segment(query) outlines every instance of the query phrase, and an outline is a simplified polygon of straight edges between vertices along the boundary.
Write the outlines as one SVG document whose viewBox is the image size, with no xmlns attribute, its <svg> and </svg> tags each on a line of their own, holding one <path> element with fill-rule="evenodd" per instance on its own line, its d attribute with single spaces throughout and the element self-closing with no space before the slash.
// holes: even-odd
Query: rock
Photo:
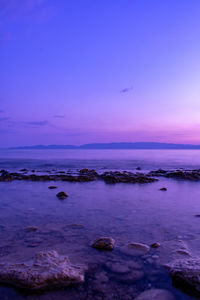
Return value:
<svg viewBox="0 0 200 300">
<path fill-rule="evenodd" d="M 78 284 L 84 282 L 84 274 L 87 268 L 83 266 L 71 265 L 67 257 L 60 256 L 56 251 L 52 250 L 53 251 L 48 251 L 40 252 L 36 254 L 33 260 L 24 263 L 10 264 L 0 264 L 0 282 L 13 285 L 22 288 L 32 290 L 42 290 L 48 288 L 57 288 L 66 287 L 74 284 Z"/>
<path fill-rule="evenodd" d="M 160 191 L 167 191 L 167 188 L 163 187 L 164 188 L 160 188 Z"/>
<path fill-rule="evenodd" d="M 69 196 L 68 194 L 62 191 L 63 192 L 60 192 L 56 195 L 59 199 L 63 200 Z"/>
<path fill-rule="evenodd" d="M 125 246 L 121 247 L 120 251 L 125 254 L 127 255 L 136 256 L 143 255 L 149 252 L 150 248 L 148 245 L 140 243 L 131 243 Z"/>
<path fill-rule="evenodd" d="M 189 287 L 199 292 L 200 292 L 200 258 L 191 258 L 187 259 L 182 259 L 176 260 L 166 265 L 166 266 L 169 271 L 170 275 L 175 283 L 184 288 L 188 286 Z"/>
<path fill-rule="evenodd" d="M 30 226 L 26 228 L 26 231 L 37 231 L 39 229 L 35 226 Z"/>
<path fill-rule="evenodd" d="M 167 290 L 161 289 L 149 289 L 151 290 L 147 290 L 142 293 L 137 297 L 136 296 L 135 300 L 175 300 L 175 298 L 173 294 Z"/>
<path fill-rule="evenodd" d="M 114 243 L 115 243 L 114 239 L 107 237 L 102 237 L 94 241 L 91 245 L 94 249 L 95 248 L 101 250 L 113 250 L 114 248 Z"/>
<path fill-rule="evenodd" d="M 160 243 L 156 242 L 154 243 L 152 243 L 151 246 L 153 248 L 159 248 L 160 247 Z"/>
<path fill-rule="evenodd" d="M 56 189 L 58 187 L 56 186 L 50 186 L 47 188 L 52 189 Z"/>
<path fill-rule="evenodd" d="M 29 170 L 27 169 L 23 168 L 25 169 L 21 169 L 20 172 L 27 172 Z"/>
<path fill-rule="evenodd" d="M 141 170 L 141 167 L 137 167 L 136 170 Z"/>
<path fill-rule="evenodd" d="M 82 224 L 69 224 L 65 226 L 72 229 L 82 229 L 86 227 Z"/>
</svg>

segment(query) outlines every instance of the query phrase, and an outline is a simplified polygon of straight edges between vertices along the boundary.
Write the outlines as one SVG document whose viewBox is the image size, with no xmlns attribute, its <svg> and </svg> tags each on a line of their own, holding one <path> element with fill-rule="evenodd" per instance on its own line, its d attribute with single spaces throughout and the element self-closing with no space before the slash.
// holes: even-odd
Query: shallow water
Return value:
<svg viewBox="0 0 200 300">
<path fill-rule="evenodd" d="M 193 255 L 199 255 L 200 239 L 200 219 L 194 216 L 200 213 L 200 182 L 193 182 L 170 179 L 160 178 L 158 182 L 143 184 L 107 184 L 101 181 L 79 183 L 61 182 L 54 182 L 58 188 L 54 190 L 47 189 L 51 182 L 32 182 L 26 181 L 0 182 L 0 262 L 19 262 L 28 260 L 33 257 L 35 253 L 41 250 L 57 250 L 60 254 L 67 255 L 73 263 L 82 263 L 89 266 L 89 270 L 86 276 L 86 282 L 83 286 L 38 294 L 30 294 L 5 286 L 0 286 L 0 299 L 35 299 L 56 299 L 133 299 L 138 293 L 149 288 L 165 288 L 171 290 L 177 299 L 200 299 L 200 295 L 191 296 L 174 287 L 165 268 L 160 266 L 174 259 L 188 257 L 178 251 L 186 249 Z M 191 169 L 200 168 L 200 150 L 149 150 L 81 150 L 56 150 L 4 151 L 0 150 L 0 169 L 17 170 L 24 168 L 33 169 L 41 172 L 72 169 L 72 172 L 84 167 L 93 168 L 97 170 L 134 170 L 139 166 L 146 170 L 161 168 L 167 169 L 186 168 Z M 157 249 L 152 249 L 148 254 L 136 257 L 125 254 L 122 250 L 124 246 L 131 242 L 140 242 L 148 245 L 158 241 L 162 246 Z M 90 247 L 91 241 L 102 236 L 111 236 L 117 242 L 114 251 L 110 252 L 99 251 Z M 62 202 L 56 197 L 57 191 L 66 191 L 70 196 Z M 116 265 L 126 266 L 130 268 L 130 273 L 125 274 L 115 270 Z M 29 226 L 38 226 L 38 231 L 32 232 L 25 229 Z M 144 274 L 138 278 L 133 278 L 138 272 Z M 160 187 L 167 187 L 167 192 L 160 191 Z M 133 263 L 139 266 L 134 268 Z"/>
<path fill-rule="evenodd" d="M 173 287 L 166 271 L 159 267 L 159 259 L 162 255 L 161 250 L 153 250 L 144 257 L 131 257 L 120 252 L 120 247 L 130 242 L 140 242 L 148 244 L 158 241 L 162 244 L 181 240 L 193 246 L 191 250 L 198 253 L 200 226 L 200 219 L 193 217 L 200 212 L 199 202 L 200 196 L 200 183 L 196 182 L 179 181 L 168 179 L 163 179 L 158 182 L 147 184 L 122 184 L 110 185 L 100 181 L 95 182 L 83 183 L 55 182 L 59 189 L 53 190 L 48 190 L 49 182 L 16 182 L 0 183 L 0 203 L 1 207 L 0 214 L 0 261 L 23 261 L 30 258 L 39 250 L 55 249 L 61 254 L 68 255 L 72 262 L 88 264 L 93 270 L 89 275 L 85 288 L 56 291 L 38 296 L 31 295 L 27 296 L 5 287 L 1 288 L 1 299 L 9 299 L 13 294 L 14 299 L 67 299 L 90 299 L 87 293 L 93 297 L 97 293 L 100 297 L 95 299 L 129 299 L 133 299 L 138 292 L 151 286 L 154 287 L 171 289 L 178 299 L 192 299 Z M 140 281 L 123 283 L 124 274 L 116 274 L 106 268 L 106 261 L 118 261 L 122 264 L 128 264 L 133 260 L 139 262 L 143 267 L 145 275 Z M 116 241 L 116 249 L 112 252 L 100 252 L 90 247 L 90 242 L 101 236 L 112 236 Z M 63 190 L 71 195 L 63 202 L 57 199 L 56 194 L 58 190 Z M 109 280 L 105 283 L 95 278 L 98 274 L 104 272 Z M 38 232 L 26 232 L 25 227 L 34 225 L 38 227 Z M 165 192 L 158 191 L 161 186 L 166 186 L 169 190 Z M 107 293 L 113 292 L 112 298 L 106 298 Z M 83 226 L 74 226 L 70 224 L 78 224 Z M 154 276 L 151 274 L 156 271 Z"/>
</svg>

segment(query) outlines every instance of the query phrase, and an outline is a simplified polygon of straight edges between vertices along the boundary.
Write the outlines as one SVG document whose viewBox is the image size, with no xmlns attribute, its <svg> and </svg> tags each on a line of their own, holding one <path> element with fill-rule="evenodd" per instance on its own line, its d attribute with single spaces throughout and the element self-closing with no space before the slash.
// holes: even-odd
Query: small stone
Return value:
<svg viewBox="0 0 200 300">
<path fill-rule="evenodd" d="M 82 224 L 68 224 L 67 227 L 74 229 L 83 229 L 85 226 Z"/>
<path fill-rule="evenodd" d="M 153 248 L 159 248 L 161 246 L 160 243 L 156 242 L 154 243 L 152 243 L 151 246 Z"/>
<path fill-rule="evenodd" d="M 114 239 L 107 237 L 102 237 L 94 241 L 91 245 L 94 249 L 95 248 L 101 250 L 113 250 L 114 248 L 114 243 L 115 243 Z"/>
<path fill-rule="evenodd" d="M 30 226 L 25 229 L 28 231 L 37 231 L 38 229 L 38 228 L 34 226 Z"/>
<path fill-rule="evenodd" d="M 167 188 L 163 187 L 164 188 L 160 188 L 160 191 L 167 191 Z"/>
<path fill-rule="evenodd" d="M 161 289 L 149 289 L 151 290 L 147 290 L 142 293 L 137 297 L 136 296 L 135 300 L 175 300 L 175 298 L 173 294 L 167 290 Z"/>
<path fill-rule="evenodd" d="M 50 186 L 47 188 L 52 189 L 56 189 L 58 187 L 56 186 Z"/>
<path fill-rule="evenodd" d="M 60 192 L 56 195 L 59 199 L 63 200 L 69 196 L 68 194 L 62 191 L 63 192 Z"/>
</svg>

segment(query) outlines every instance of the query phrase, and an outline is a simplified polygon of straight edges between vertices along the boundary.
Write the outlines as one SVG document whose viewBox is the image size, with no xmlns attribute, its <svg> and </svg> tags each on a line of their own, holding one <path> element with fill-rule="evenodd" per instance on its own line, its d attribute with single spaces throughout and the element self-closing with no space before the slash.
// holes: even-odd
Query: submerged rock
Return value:
<svg viewBox="0 0 200 300">
<path fill-rule="evenodd" d="M 39 229 L 35 226 L 28 226 L 27 228 L 26 226 L 26 231 L 37 231 Z"/>
<path fill-rule="evenodd" d="M 131 243 L 125 246 L 121 247 L 120 251 L 125 254 L 128 255 L 134 256 L 138 256 L 143 255 L 149 252 L 150 248 L 148 245 L 140 243 Z"/>
<path fill-rule="evenodd" d="M 63 192 L 60 192 L 56 195 L 59 199 L 63 200 L 69 196 L 68 194 L 62 191 Z"/>
<path fill-rule="evenodd" d="M 167 290 L 161 289 L 149 289 L 151 290 L 147 290 L 142 293 L 137 297 L 136 296 L 135 300 L 175 300 L 175 298 L 173 294 Z"/>
<path fill-rule="evenodd" d="M 112 250 L 114 249 L 114 245 L 115 243 L 114 239 L 107 237 L 102 237 L 94 241 L 91 245 L 94 249 L 95 248 L 102 250 Z"/>
<path fill-rule="evenodd" d="M 56 189 L 58 187 L 56 186 L 50 186 L 47 188 L 52 189 Z"/>
<path fill-rule="evenodd" d="M 199 292 L 200 292 L 200 258 L 190 258 L 188 259 L 184 259 L 176 260 L 166 265 L 166 266 L 169 271 L 170 275 L 175 283 L 184 288 L 189 287 Z"/>
<path fill-rule="evenodd" d="M 53 251 L 40 252 L 36 254 L 33 260 L 24 263 L 10 264 L 0 264 L 0 282 L 14 285 L 14 286 L 31 290 L 42 290 L 48 288 L 62 287 L 66 287 L 74 284 L 78 284 L 84 282 L 84 274 L 87 268 L 84 266 L 71 265 L 67 257 L 60 256 L 56 251 L 52 250 Z"/>
</svg>

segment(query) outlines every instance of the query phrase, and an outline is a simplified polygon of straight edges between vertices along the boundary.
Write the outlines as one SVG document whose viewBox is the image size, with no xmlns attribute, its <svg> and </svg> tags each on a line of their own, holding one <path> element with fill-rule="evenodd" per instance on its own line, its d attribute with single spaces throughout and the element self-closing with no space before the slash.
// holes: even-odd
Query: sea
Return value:
<svg viewBox="0 0 200 300">
<path fill-rule="evenodd" d="M 56 250 L 60 255 L 68 256 L 72 264 L 85 264 L 88 268 L 83 285 L 35 293 L 14 287 L 10 285 L 0 284 L 0 300 L 12 299 L 17 300 L 95 300 L 106 299 L 133 300 L 142 292 L 149 289 L 162 289 L 169 290 L 177 300 L 200 299 L 200 294 L 196 294 L 183 286 L 176 286 L 172 281 L 165 265 L 177 259 L 187 259 L 194 256 L 199 256 L 200 242 L 200 218 L 195 216 L 200 214 L 200 182 L 195 182 L 166 178 L 160 178 L 157 182 L 142 184 L 132 184 L 128 183 L 108 184 L 102 181 L 86 182 L 40 182 L 24 181 L 0 182 L 0 270 L 3 264 L 14 264 L 29 261 L 40 251 Z M 162 168 L 166 170 L 187 169 L 200 169 L 200 150 L 0 150 L 0 169 L 15 171 L 26 169 L 40 173 L 66 171 L 74 173 L 83 168 L 95 169 L 99 173 L 110 170 L 126 170 L 134 172 L 140 167 L 140 172 L 146 172 Z M 149 252 L 143 255 L 133 255 L 124 251 L 128 244 L 137 242 L 149 245 L 156 242 L 160 243 L 160 247 L 156 249 L 151 248 Z M 100 237 L 112 237 L 115 241 L 115 248 L 112 252 L 100 251 L 91 247 L 91 242 Z M 59 200 L 55 195 L 61 191 L 68 193 L 69 197 L 64 200 Z M 32 225 L 38 229 L 32 232 L 26 229 Z M 53 191 L 48 188 L 52 184 L 57 186 Z M 160 191 L 161 187 L 167 187 L 167 192 Z"/>
</svg>

